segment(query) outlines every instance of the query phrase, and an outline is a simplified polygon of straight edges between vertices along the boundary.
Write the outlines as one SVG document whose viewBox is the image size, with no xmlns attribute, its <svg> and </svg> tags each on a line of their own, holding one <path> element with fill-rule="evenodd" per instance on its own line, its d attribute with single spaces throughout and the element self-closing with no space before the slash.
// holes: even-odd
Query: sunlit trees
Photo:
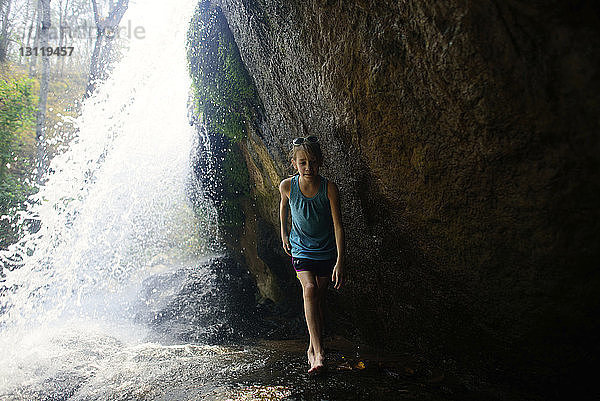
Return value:
<svg viewBox="0 0 600 401">
<path fill-rule="evenodd" d="M 31 184 L 30 179 L 33 167 L 27 157 L 31 154 L 31 149 L 34 145 L 30 142 L 31 136 L 27 134 L 32 130 L 35 119 L 35 99 L 33 93 L 33 81 L 23 76 L 1 76 L 0 81 L 0 249 L 14 241 L 18 234 L 18 228 L 15 224 L 17 210 L 24 208 L 25 198 L 35 190 Z"/>
<path fill-rule="evenodd" d="M 76 133 L 72 120 L 64 117 L 75 117 L 87 82 L 95 31 L 90 0 L 0 0 L 0 129 L 0 249 L 18 239 L 21 232 L 16 218 L 18 211 L 25 208 L 29 195 L 35 192 L 49 161 L 56 153 L 64 150 L 69 141 Z M 62 46 L 72 46 L 75 50 L 70 57 L 62 57 L 40 50 L 49 47 L 56 48 Z M 102 0 L 101 7 L 105 7 L 109 0 Z"/>
<path fill-rule="evenodd" d="M 119 0 L 115 6 L 111 0 L 108 17 L 104 18 L 100 15 L 98 7 L 97 0 L 92 0 L 94 15 L 94 19 L 96 26 L 96 40 L 90 63 L 90 70 L 88 83 L 85 94 L 86 97 L 90 96 L 95 89 L 98 82 L 107 78 L 107 68 L 110 62 L 112 43 L 120 22 L 128 6 L 129 0 Z"/>
</svg>

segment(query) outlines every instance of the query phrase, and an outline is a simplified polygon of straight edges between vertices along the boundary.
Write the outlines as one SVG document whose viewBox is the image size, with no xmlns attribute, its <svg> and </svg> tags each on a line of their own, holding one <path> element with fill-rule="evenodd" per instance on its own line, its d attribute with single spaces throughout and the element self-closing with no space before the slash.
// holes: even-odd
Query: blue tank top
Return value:
<svg viewBox="0 0 600 401">
<path fill-rule="evenodd" d="M 321 176 L 319 189 L 316 195 L 310 198 L 302 194 L 299 185 L 299 175 L 295 175 L 291 181 L 291 185 L 289 202 L 292 220 L 292 226 L 289 239 L 292 249 L 292 257 L 297 258 L 306 258 L 316 260 L 324 260 L 335 259 L 337 255 L 333 222 L 331 212 L 330 203 L 327 194 L 327 180 Z"/>
</svg>

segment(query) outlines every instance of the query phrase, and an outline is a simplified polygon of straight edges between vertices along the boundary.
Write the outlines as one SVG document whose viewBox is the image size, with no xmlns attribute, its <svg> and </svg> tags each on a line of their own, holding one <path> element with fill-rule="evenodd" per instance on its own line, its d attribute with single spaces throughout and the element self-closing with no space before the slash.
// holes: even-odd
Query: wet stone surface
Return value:
<svg viewBox="0 0 600 401">
<path fill-rule="evenodd" d="M 457 394 L 445 386 L 443 377 L 422 374 L 414 360 L 370 360 L 359 356 L 352 357 L 343 350 L 336 349 L 338 344 L 328 341 L 329 353 L 326 372 L 319 375 L 306 374 L 307 366 L 303 340 L 261 342 L 253 345 L 233 346 L 198 345 L 186 344 L 165 346 L 153 343 L 125 346 L 117 345 L 103 357 L 90 358 L 86 364 L 83 357 L 76 362 L 66 354 L 53 362 L 66 368 L 55 371 L 52 376 L 27 381 L 10 393 L 0 394 L 0 400 L 354 400 L 358 399 L 397 400 L 421 400 L 470 399 L 464 394 Z M 76 342 L 72 339 L 70 347 L 94 347 L 93 342 Z M 93 351 L 93 349 L 79 349 L 79 354 Z M 95 338 L 100 342 L 107 339 Z"/>
</svg>

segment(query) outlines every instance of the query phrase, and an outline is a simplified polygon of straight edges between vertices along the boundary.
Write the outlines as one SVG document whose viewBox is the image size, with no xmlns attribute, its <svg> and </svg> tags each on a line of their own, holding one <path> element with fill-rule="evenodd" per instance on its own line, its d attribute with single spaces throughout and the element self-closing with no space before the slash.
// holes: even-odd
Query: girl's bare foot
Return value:
<svg viewBox="0 0 600 401">
<path fill-rule="evenodd" d="M 309 373 L 317 373 L 322 371 L 324 367 L 324 355 L 322 354 L 318 354 L 314 355 L 313 363 L 311 363 L 311 367 L 308 372 Z"/>
</svg>

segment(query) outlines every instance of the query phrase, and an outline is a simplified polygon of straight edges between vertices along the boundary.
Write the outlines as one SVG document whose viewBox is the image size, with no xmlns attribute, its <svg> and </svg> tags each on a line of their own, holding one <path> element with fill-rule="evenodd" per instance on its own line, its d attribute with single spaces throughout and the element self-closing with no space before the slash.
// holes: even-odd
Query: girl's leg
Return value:
<svg viewBox="0 0 600 401">
<path fill-rule="evenodd" d="M 319 327 L 322 329 L 320 333 L 322 339 L 323 336 L 324 325 L 323 310 L 323 306 L 324 304 L 328 286 L 330 282 L 330 277 L 316 277 L 318 298 L 319 323 Z"/>
<path fill-rule="evenodd" d="M 320 333 L 321 329 L 319 320 L 318 289 L 314 273 L 307 271 L 297 272 L 297 274 L 303 289 L 304 308 L 310 339 L 310 343 L 308 355 L 311 361 L 311 348 L 313 356 L 309 373 L 319 369 L 323 366 L 323 352 Z"/>
<path fill-rule="evenodd" d="M 317 286 L 318 308 L 318 320 L 320 329 L 319 334 L 321 339 L 323 338 L 324 332 L 323 304 L 326 296 L 326 292 L 330 281 L 330 277 L 321 277 L 315 276 Z M 310 341 L 308 352 L 309 358 L 309 362 L 312 366 L 313 363 L 311 359 L 314 358 L 314 350 L 311 342 Z"/>
<path fill-rule="evenodd" d="M 319 355 L 315 354 L 315 364 L 322 366 L 324 365 L 325 350 L 323 345 L 324 325 L 323 311 L 323 307 L 325 300 L 327 289 L 330 281 L 330 277 L 320 277 L 316 276 L 317 289 L 318 317 L 319 337 L 322 347 L 322 353 Z"/>
</svg>

